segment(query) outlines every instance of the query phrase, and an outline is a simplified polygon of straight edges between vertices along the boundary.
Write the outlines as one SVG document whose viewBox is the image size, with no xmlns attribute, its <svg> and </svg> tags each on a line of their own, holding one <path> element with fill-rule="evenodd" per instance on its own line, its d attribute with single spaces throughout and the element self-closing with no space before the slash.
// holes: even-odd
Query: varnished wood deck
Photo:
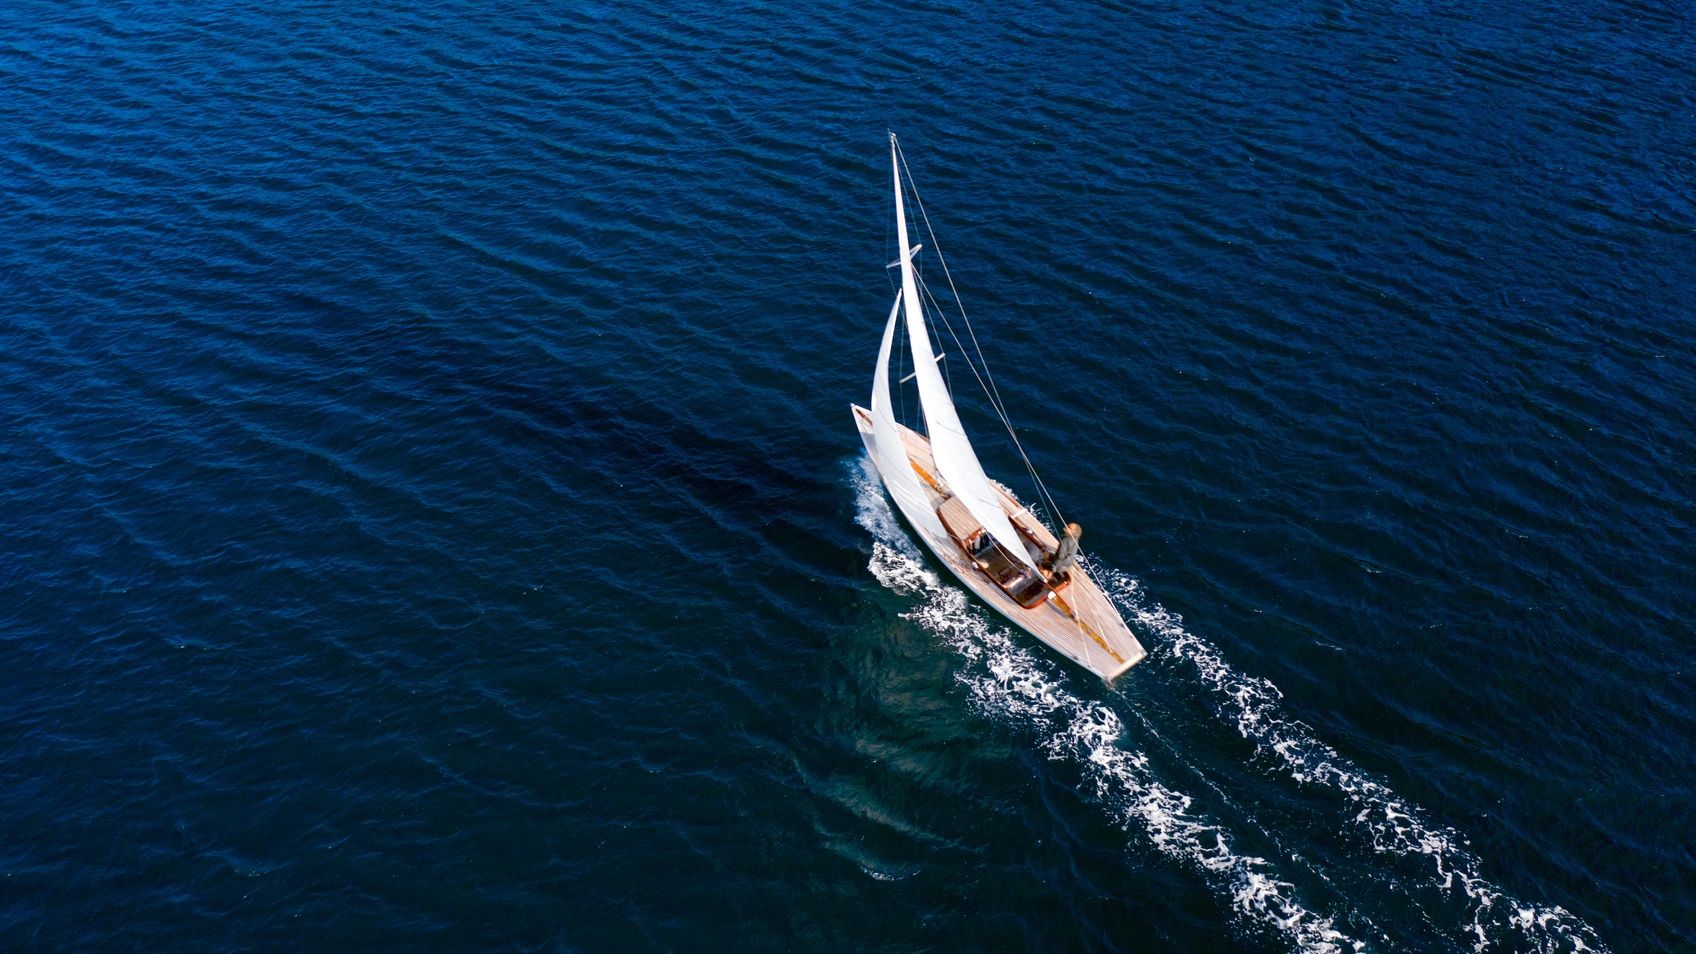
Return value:
<svg viewBox="0 0 1696 954">
<path fill-rule="evenodd" d="M 924 529 L 925 523 L 908 514 L 908 521 L 922 540 L 962 583 L 1011 621 L 1111 684 L 1147 655 L 1110 600 L 1080 566 L 1071 570 L 1071 582 L 1046 602 L 1033 609 L 1024 609 L 978 569 L 951 538 Z M 934 466 L 928 439 L 912 429 L 901 427 L 907 455 L 925 483 L 932 509 L 941 502 L 946 489 Z M 1003 507 L 1013 521 L 1028 529 L 1050 549 L 1057 544 L 1054 536 L 1004 487 L 996 483 Z M 875 440 L 869 412 L 857 405 L 852 407 L 855 420 L 869 453 Z M 1034 560 L 1042 553 L 1026 545 Z"/>
</svg>

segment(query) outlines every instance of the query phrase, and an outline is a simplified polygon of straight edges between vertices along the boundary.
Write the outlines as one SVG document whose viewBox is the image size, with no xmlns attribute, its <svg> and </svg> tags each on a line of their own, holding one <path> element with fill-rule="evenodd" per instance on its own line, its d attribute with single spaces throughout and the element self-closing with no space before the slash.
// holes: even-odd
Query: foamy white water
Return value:
<svg viewBox="0 0 1696 954">
<path fill-rule="evenodd" d="M 1195 809 L 1193 800 L 1156 778 L 1145 755 L 1122 748 L 1123 722 L 1111 708 L 1065 691 L 1066 673 L 1020 645 L 1007 627 L 929 570 L 892 512 L 869 461 L 861 460 L 854 473 L 858 522 L 876 538 L 869 568 L 884 586 L 918 601 L 904 616 L 924 626 L 969 661 L 958 676 L 980 708 L 1035 730 L 1049 758 L 1077 763 L 1102 804 L 1111 807 L 1123 827 L 1142 831 L 1156 849 L 1201 873 L 1249 926 L 1274 931 L 1298 950 L 1320 952 L 1360 951 L 1366 946 L 1305 905 L 1268 859 L 1232 851 L 1230 832 Z M 1471 918 L 1434 926 L 1476 952 L 1526 949 L 1546 954 L 1607 950 L 1587 924 L 1563 908 L 1522 903 L 1480 874 L 1481 864 L 1455 830 L 1433 824 L 1422 809 L 1410 804 L 1320 740 L 1309 727 L 1282 710 L 1281 693 L 1270 681 L 1234 670 L 1214 646 L 1184 629 L 1179 618 L 1146 596 L 1139 581 L 1124 572 L 1092 562 L 1089 569 L 1149 646 L 1152 662 L 1162 655 L 1188 664 L 1212 697 L 1214 714 L 1257 747 L 1274 754 L 1280 773 L 1300 786 L 1332 791 L 1343 800 L 1344 831 L 1374 854 L 1430 861 L 1423 879 L 1390 878 L 1385 886 L 1422 904 L 1460 901 Z"/>
<path fill-rule="evenodd" d="M 1500 944 L 1550 953 L 1606 950 L 1588 924 L 1561 907 L 1528 904 L 1515 899 L 1480 873 L 1481 861 L 1465 847 L 1465 839 L 1453 829 L 1432 824 L 1424 810 L 1410 804 L 1318 738 L 1310 727 L 1283 711 L 1280 691 L 1270 681 L 1241 673 L 1230 666 L 1214 646 L 1184 629 L 1178 617 L 1147 597 L 1139 581 L 1119 570 L 1091 565 L 1097 579 L 1134 627 L 1158 638 L 1169 655 L 1192 665 L 1201 682 L 1211 690 L 1214 713 L 1260 749 L 1272 753 L 1281 772 L 1302 786 L 1329 789 L 1345 801 L 1346 828 L 1375 853 L 1428 860 L 1430 868 L 1424 880 L 1391 879 L 1394 889 L 1424 901 L 1429 894 L 1465 903 L 1472 919 L 1459 928 L 1474 951 L 1484 952 Z"/>
<path fill-rule="evenodd" d="M 1295 950 L 1323 954 L 1363 950 L 1365 945 L 1336 930 L 1333 918 L 1322 917 L 1304 905 L 1267 859 L 1233 851 L 1231 833 L 1194 809 L 1192 799 L 1154 778 L 1145 755 L 1119 747 L 1124 725 L 1110 707 L 1069 694 L 1053 665 L 1016 644 L 1007 627 L 990 624 L 987 614 L 971 606 L 963 590 L 946 584 L 923 565 L 916 547 L 900 529 L 867 462 L 856 476 L 858 521 L 876 537 L 869 569 L 884 586 L 918 601 L 904 616 L 924 626 L 970 662 L 958 675 L 978 707 L 1035 731 L 1050 759 L 1070 761 L 1082 769 L 1100 803 L 1111 808 L 1124 828 L 1141 830 L 1157 850 L 1196 871 L 1225 896 L 1249 929 L 1269 931 L 1287 939 Z"/>
</svg>

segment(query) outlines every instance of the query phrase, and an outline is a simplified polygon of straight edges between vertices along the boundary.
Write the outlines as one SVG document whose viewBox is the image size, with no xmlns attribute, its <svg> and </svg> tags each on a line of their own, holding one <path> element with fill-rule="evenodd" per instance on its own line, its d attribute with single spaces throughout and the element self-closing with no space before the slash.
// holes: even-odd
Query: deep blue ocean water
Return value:
<svg viewBox="0 0 1696 954">
<path fill-rule="evenodd" d="M 209 0 L 181 4 L 12 2 L 0 19 L 0 947 L 6 950 L 1085 951 L 1685 951 L 1696 949 L 1696 202 L 1696 36 L 1687 6 L 1653 2 L 1086 2 L 635 5 L 424 0 L 383 5 Z M 891 285 L 887 131 L 896 130 L 1020 436 L 1151 656 L 1112 691 L 969 600 L 907 538 L 870 477 L 846 406 L 865 401 Z M 1016 453 L 956 368 L 950 372 L 987 469 L 1028 493 Z"/>
</svg>

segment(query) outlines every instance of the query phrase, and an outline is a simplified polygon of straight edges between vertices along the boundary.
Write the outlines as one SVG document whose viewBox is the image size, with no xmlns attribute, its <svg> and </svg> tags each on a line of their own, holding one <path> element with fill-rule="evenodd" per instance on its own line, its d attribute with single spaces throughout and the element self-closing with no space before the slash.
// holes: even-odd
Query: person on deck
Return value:
<svg viewBox="0 0 1696 954">
<path fill-rule="evenodd" d="M 1081 528 L 1077 523 L 1068 523 L 1065 527 L 1056 549 L 1044 562 L 1050 580 L 1056 583 L 1063 581 L 1074 563 L 1078 553 Z"/>
</svg>

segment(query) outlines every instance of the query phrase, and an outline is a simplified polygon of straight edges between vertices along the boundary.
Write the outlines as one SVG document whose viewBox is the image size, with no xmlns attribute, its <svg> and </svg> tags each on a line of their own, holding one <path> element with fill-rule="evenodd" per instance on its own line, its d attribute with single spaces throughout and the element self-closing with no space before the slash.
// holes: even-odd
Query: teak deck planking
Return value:
<svg viewBox="0 0 1696 954">
<path fill-rule="evenodd" d="M 929 532 L 909 517 L 909 524 L 933 552 L 961 582 L 1012 622 L 1111 684 L 1147 655 L 1145 650 L 1129 630 L 1115 606 L 1081 566 L 1072 567 L 1069 584 L 1034 610 L 1022 607 L 979 570 L 963 550 L 950 538 Z M 933 509 L 943 501 L 943 484 L 934 466 L 928 437 L 899 424 L 908 456 L 924 483 Z M 1050 550 L 1058 543 L 1054 536 L 1000 483 L 992 481 L 1001 497 L 1002 506 L 1014 523 L 1028 530 Z M 873 450 L 874 436 L 869 411 L 855 404 L 853 416 L 869 453 Z M 1042 556 L 1027 546 L 1034 560 Z"/>
</svg>

